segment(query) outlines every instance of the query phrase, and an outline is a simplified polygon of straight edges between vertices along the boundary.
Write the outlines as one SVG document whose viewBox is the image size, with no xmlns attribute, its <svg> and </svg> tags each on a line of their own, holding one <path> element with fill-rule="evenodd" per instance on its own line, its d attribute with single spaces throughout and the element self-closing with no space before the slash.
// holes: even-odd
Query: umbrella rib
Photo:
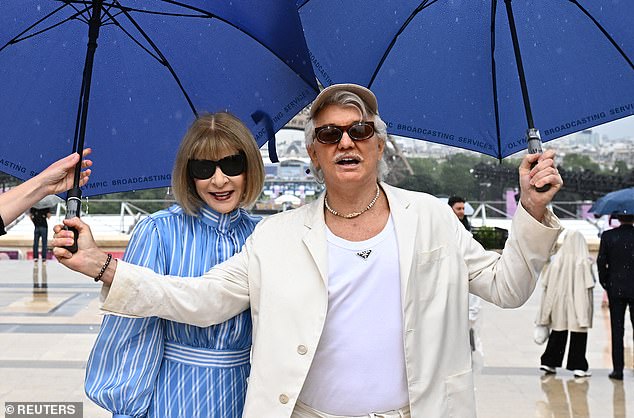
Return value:
<svg viewBox="0 0 634 418">
<path fill-rule="evenodd" d="M 585 8 L 579 4 L 577 0 L 568 0 L 572 3 L 578 7 L 594 24 L 604 35 L 617 50 L 624 59 L 625 59 L 632 69 L 634 69 L 634 64 L 618 44 L 612 37 L 605 29 Z"/>
<path fill-rule="evenodd" d="M 123 13 L 128 19 L 135 27 L 155 51 L 160 58 L 160 62 L 165 66 L 172 75 L 177 84 L 185 97 L 192 111 L 196 118 L 198 118 L 198 113 L 191 99 L 174 69 L 155 43 L 151 39 L 148 34 L 144 31 L 136 21 L 125 9 L 121 9 Z"/>
<path fill-rule="evenodd" d="M 108 18 L 102 21 L 102 26 L 113 25 L 118 26 L 114 19 L 118 16 L 122 14 L 122 10 L 116 13 L 110 13 L 110 11 L 106 9 L 104 9 L 104 13 L 107 14 Z"/>
<path fill-rule="evenodd" d="M 157 15 L 176 17 L 193 17 L 206 18 L 205 14 L 189 14 L 179 13 L 163 12 L 148 10 L 139 9 L 127 6 L 122 5 L 116 1 L 112 3 L 105 3 L 103 4 L 109 6 L 112 8 L 116 8 L 122 11 L 125 10 L 139 13 Z M 84 3 L 83 1 L 78 3 Z"/>
<path fill-rule="evenodd" d="M 64 0 L 64 2 L 76 11 L 82 17 L 78 19 L 87 24 L 89 24 L 89 17 L 87 17 L 83 16 L 84 12 L 87 12 L 91 7 L 92 9 L 92 4 L 90 3 L 82 3 L 84 4 L 84 8 L 82 11 L 71 2 L 67 0 Z"/>
<path fill-rule="evenodd" d="M 64 4 L 37 21 L 28 27 L 13 38 L 0 48 L 0 52 L 1 51 L 10 45 L 15 44 L 24 40 L 31 38 L 54 28 L 58 26 L 75 18 L 83 13 L 86 9 L 83 11 L 79 11 L 73 15 L 55 24 L 31 34 L 27 36 L 21 37 L 30 30 L 37 26 L 64 8 L 68 6 L 68 4 Z"/>
<path fill-rule="evenodd" d="M 162 2 L 175 5 L 201 13 L 207 18 L 217 19 L 234 28 L 252 39 L 266 49 L 294 72 L 309 86 L 316 92 L 318 93 L 319 89 L 315 87 L 315 80 L 308 80 L 300 73 L 294 70 L 277 52 L 273 50 L 267 45 L 263 43 L 250 33 L 242 28 L 225 19 L 205 10 L 194 7 L 175 0 L 161 0 Z M 439 0 L 433 0 L 434 2 Z"/>
<path fill-rule="evenodd" d="M 123 13 L 122 11 L 113 4 L 109 3 L 102 3 L 103 11 L 107 16 L 107 18 L 105 18 L 101 21 L 101 25 L 102 27 L 108 25 L 113 24 L 117 25 L 116 24 L 113 19 Z M 115 13 L 113 13 L 109 11 L 113 9 L 117 9 L 119 11 Z"/>
<path fill-rule="evenodd" d="M 108 10 L 104 10 L 104 13 L 108 15 L 110 23 L 106 23 L 115 25 L 135 43 L 142 49 L 155 59 L 160 63 L 164 65 L 165 64 L 163 60 L 143 45 L 128 31 L 120 24 L 116 18 L 119 15 L 123 13 L 123 12 L 115 14 L 111 14 Z"/>
<path fill-rule="evenodd" d="M 367 86 L 370 89 L 372 85 L 384 63 L 394 46 L 398 38 L 417 14 L 424 9 L 430 6 L 439 0 L 423 0 L 410 15 L 406 20 L 398 31 L 393 37 L 390 43 L 386 49 L 381 59 L 377 65 Z"/>
<path fill-rule="evenodd" d="M 491 63 L 492 75 L 494 112 L 495 116 L 496 132 L 497 143 L 498 147 L 497 152 L 497 157 L 500 164 L 502 161 L 501 136 L 500 129 L 499 106 L 498 99 L 496 66 L 494 53 L 495 51 L 495 27 L 496 5 L 497 5 L 496 1 L 491 1 Z"/>
</svg>

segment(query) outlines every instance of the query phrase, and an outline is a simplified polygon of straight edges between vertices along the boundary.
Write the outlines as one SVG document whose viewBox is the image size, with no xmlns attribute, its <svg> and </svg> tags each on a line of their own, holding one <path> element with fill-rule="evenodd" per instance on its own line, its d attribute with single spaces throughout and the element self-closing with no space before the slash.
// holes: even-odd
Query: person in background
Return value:
<svg viewBox="0 0 634 418">
<path fill-rule="evenodd" d="M 46 196 L 53 194 L 58 194 L 69 190 L 73 185 L 74 173 L 74 169 L 80 158 L 78 153 L 74 153 L 53 163 L 40 173 L 34 177 L 5 192 L 0 195 L 0 236 L 6 233 L 5 226 L 10 224 L 20 215 L 26 211 L 36 203 Z M 80 187 L 84 185 L 88 182 L 91 171 L 92 161 L 85 159 L 82 162 L 82 172 L 80 176 Z M 84 149 L 83 156 L 86 157 L 91 153 L 91 148 Z"/>
<path fill-rule="evenodd" d="M 535 325 L 550 327 L 547 346 L 541 357 L 541 370 L 548 374 L 556 374 L 556 368 L 561 368 L 569 333 L 570 337 L 566 368 L 571 371 L 576 378 L 591 377 L 586 354 L 588 331 L 592 326 L 593 312 L 593 289 L 595 285 L 592 269 L 592 263 L 585 238 L 580 232 L 573 230 L 564 230 L 562 243 L 540 275 L 543 293 Z"/>
<path fill-rule="evenodd" d="M 629 305 L 630 320 L 634 328 L 634 214 L 618 214 L 617 218 L 621 224 L 616 228 L 604 231 L 601 236 L 600 245 L 597 260 L 600 284 L 607 291 L 609 303 L 613 370 L 609 375 L 610 379 L 623 380 L 624 360 L 624 326 L 626 309 Z"/>
<path fill-rule="evenodd" d="M 30 218 L 34 225 L 33 254 L 33 261 L 38 262 L 38 252 L 40 239 L 42 243 L 42 248 L 41 252 L 42 262 L 46 262 L 47 258 L 47 249 L 48 227 L 47 221 L 51 216 L 51 207 L 40 208 L 32 207 L 30 210 Z"/>
<path fill-rule="evenodd" d="M 476 332 L 480 327 L 479 320 L 479 316 L 481 308 L 481 299 L 473 294 L 469 294 L 469 333 L 471 349 L 472 352 L 478 351 L 482 353 L 482 345 L 478 333 Z M 452 196 L 448 198 L 448 204 L 463 225 L 467 231 L 471 231 L 471 226 L 465 214 L 465 208 L 466 200 L 459 196 Z"/>
<path fill-rule="evenodd" d="M 596 226 L 598 230 L 597 235 L 600 239 L 603 232 L 610 229 L 614 228 L 613 223 L 613 216 L 605 214 L 595 214 L 594 216 L 596 220 Z M 607 290 L 603 289 L 602 295 L 601 308 L 605 309 L 609 309 L 608 296 Z"/>
<path fill-rule="evenodd" d="M 451 196 L 448 200 L 448 204 L 456 215 L 467 231 L 471 231 L 471 226 L 465 214 L 465 204 L 466 202 L 464 198 L 457 196 Z"/>
<path fill-rule="evenodd" d="M 251 340 L 251 316 L 246 310 L 219 324 L 208 327 L 199 327 L 158 318 L 129 318 L 112 315 L 105 316 L 87 365 L 85 387 L 88 397 L 118 418 L 126 417 L 167 418 L 238 418 L 242 417 L 249 367 Z M 149 216 L 138 223 L 133 232 L 124 256 L 125 261 L 149 268 L 158 273 L 179 276 L 198 276 L 238 252 L 260 218 L 249 215 L 244 208 L 254 203 L 263 188 L 264 168 L 258 148 L 250 132 L 242 122 L 231 114 L 221 112 L 201 116 L 193 122 L 182 140 L 175 161 L 172 178 L 173 191 L 178 204 Z"/>
<path fill-rule="evenodd" d="M 524 156 L 518 171 L 522 193 L 505 250 L 500 253 L 485 250 L 462 225 L 446 204 L 431 195 L 396 188 L 382 182 L 383 153 L 387 137 L 386 123 L 380 118 L 375 94 L 363 86 L 338 83 L 323 90 L 312 105 L 304 133 L 314 175 L 323 180 L 326 189 L 317 200 L 299 208 L 267 217 L 257 225 L 241 252 L 207 272 L 202 279 L 164 277 L 150 270 L 121 261 L 107 262 L 111 258 L 97 247 L 87 226 L 77 217 L 63 222 L 79 229 L 78 252 L 73 254 L 62 247 L 74 241 L 71 233 L 55 226 L 54 252 L 59 261 L 110 286 L 103 310 L 140 316 L 154 315 L 203 326 L 221 322 L 250 306 L 254 330 L 252 361 L 244 413 L 244 418 L 365 417 L 474 417 L 476 413 L 468 323 L 468 297 L 469 291 L 501 307 L 518 307 L 528 299 L 559 232 L 560 223 L 547 206 L 563 183 L 554 164 L 554 151 Z M 535 189 L 546 184 L 553 186 L 543 194 Z"/>
</svg>

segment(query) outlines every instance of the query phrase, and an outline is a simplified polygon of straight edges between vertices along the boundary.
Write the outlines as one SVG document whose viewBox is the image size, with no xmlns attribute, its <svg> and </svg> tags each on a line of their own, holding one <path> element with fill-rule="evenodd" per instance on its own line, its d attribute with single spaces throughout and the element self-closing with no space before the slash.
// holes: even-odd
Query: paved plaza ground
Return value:
<svg viewBox="0 0 634 418">
<path fill-rule="evenodd" d="M 100 325 L 99 303 L 98 298 L 100 287 L 90 279 L 70 271 L 53 260 L 44 265 L 22 260 L 0 262 L 0 403 L 24 401 L 69 401 L 83 402 L 84 417 L 99 418 L 111 416 L 84 396 L 83 386 L 86 361 Z M 634 417 L 634 366 L 632 329 L 628 322 L 626 329 L 626 369 L 624 382 L 611 381 L 607 376 L 611 369 L 609 321 L 607 309 L 601 307 L 602 294 L 599 286 L 595 290 L 595 307 L 594 326 L 589 335 L 587 356 L 593 376 L 576 380 L 569 371 L 558 371 L 557 375 L 544 378 L 538 369 L 540 356 L 544 348 L 532 341 L 533 323 L 539 303 L 539 288 L 524 307 L 506 311 L 483 302 L 481 314 L 481 335 L 484 355 L 476 376 L 476 393 L 479 418 L 521 418 L 570 417 L 617 418 Z"/>
</svg>

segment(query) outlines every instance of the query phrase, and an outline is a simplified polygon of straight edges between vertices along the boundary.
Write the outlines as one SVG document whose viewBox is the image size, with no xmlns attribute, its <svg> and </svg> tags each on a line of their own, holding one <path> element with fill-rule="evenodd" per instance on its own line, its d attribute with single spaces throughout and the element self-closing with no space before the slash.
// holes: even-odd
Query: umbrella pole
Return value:
<svg viewBox="0 0 634 418">
<path fill-rule="evenodd" d="M 80 216 L 81 208 L 81 197 L 82 193 L 79 186 L 86 128 L 93 66 L 99 32 L 101 25 L 101 17 L 103 0 L 93 0 L 92 12 L 89 22 L 87 51 L 83 73 L 80 95 L 81 104 L 78 110 L 78 124 L 76 125 L 74 151 L 80 154 L 80 159 L 75 167 L 73 187 L 67 192 L 66 205 L 66 219 Z M 73 246 L 68 248 L 71 252 L 77 252 L 77 231 L 74 231 L 75 235 L 75 242 Z"/>
<path fill-rule="evenodd" d="M 535 127 L 530 102 L 521 55 L 517 32 L 512 9 L 512 0 L 505 0 L 506 9 L 509 23 L 513 46 L 514 53 L 519 77 L 528 128 L 526 132 L 527 150 L 530 154 L 542 153 L 541 140 L 539 132 Z M 542 187 L 536 189 L 540 192 L 544 192 L 550 189 L 550 183 Z"/>
</svg>

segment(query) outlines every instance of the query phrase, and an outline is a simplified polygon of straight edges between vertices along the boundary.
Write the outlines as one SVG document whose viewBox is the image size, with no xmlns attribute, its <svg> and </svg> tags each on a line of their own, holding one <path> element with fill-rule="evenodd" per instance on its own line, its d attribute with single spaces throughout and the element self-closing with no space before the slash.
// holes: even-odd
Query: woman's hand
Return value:
<svg viewBox="0 0 634 418">
<path fill-rule="evenodd" d="M 61 193 L 72 188 L 74 177 L 74 169 L 79 160 L 79 154 L 75 153 L 57 161 L 49 166 L 33 179 L 38 181 L 43 189 L 47 191 L 46 195 Z M 82 171 L 80 175 L 80 187 L 84 185 L 88 182 L 91 171 L 92 161 L 88 159 L 82 159 Z M 83 151 L 83 158 L 87 157 L 92 151 L 89 147 Z"/>
<path fill-rule="evenodd" d="M 36 176 L 0 195 L 0 217 L 5 225 L 7 225 L 12 222 L 21 214 L 47 195 L 61 193 L 69 189 L 73 186 L 74 174 L 74 169 L 79 160 L 79 155 L 74 153 L 53 163 Z M 82 166 L 83 170 L 80 175 L 80 186 L 84 185 L 88 182 L 91 171 L 89 167 L 93 165 L 91 160 L 82 160 Z M 87 156 L 91 153 L 91 149 L 87 148 L 82 155 Z"/>
</svg>

